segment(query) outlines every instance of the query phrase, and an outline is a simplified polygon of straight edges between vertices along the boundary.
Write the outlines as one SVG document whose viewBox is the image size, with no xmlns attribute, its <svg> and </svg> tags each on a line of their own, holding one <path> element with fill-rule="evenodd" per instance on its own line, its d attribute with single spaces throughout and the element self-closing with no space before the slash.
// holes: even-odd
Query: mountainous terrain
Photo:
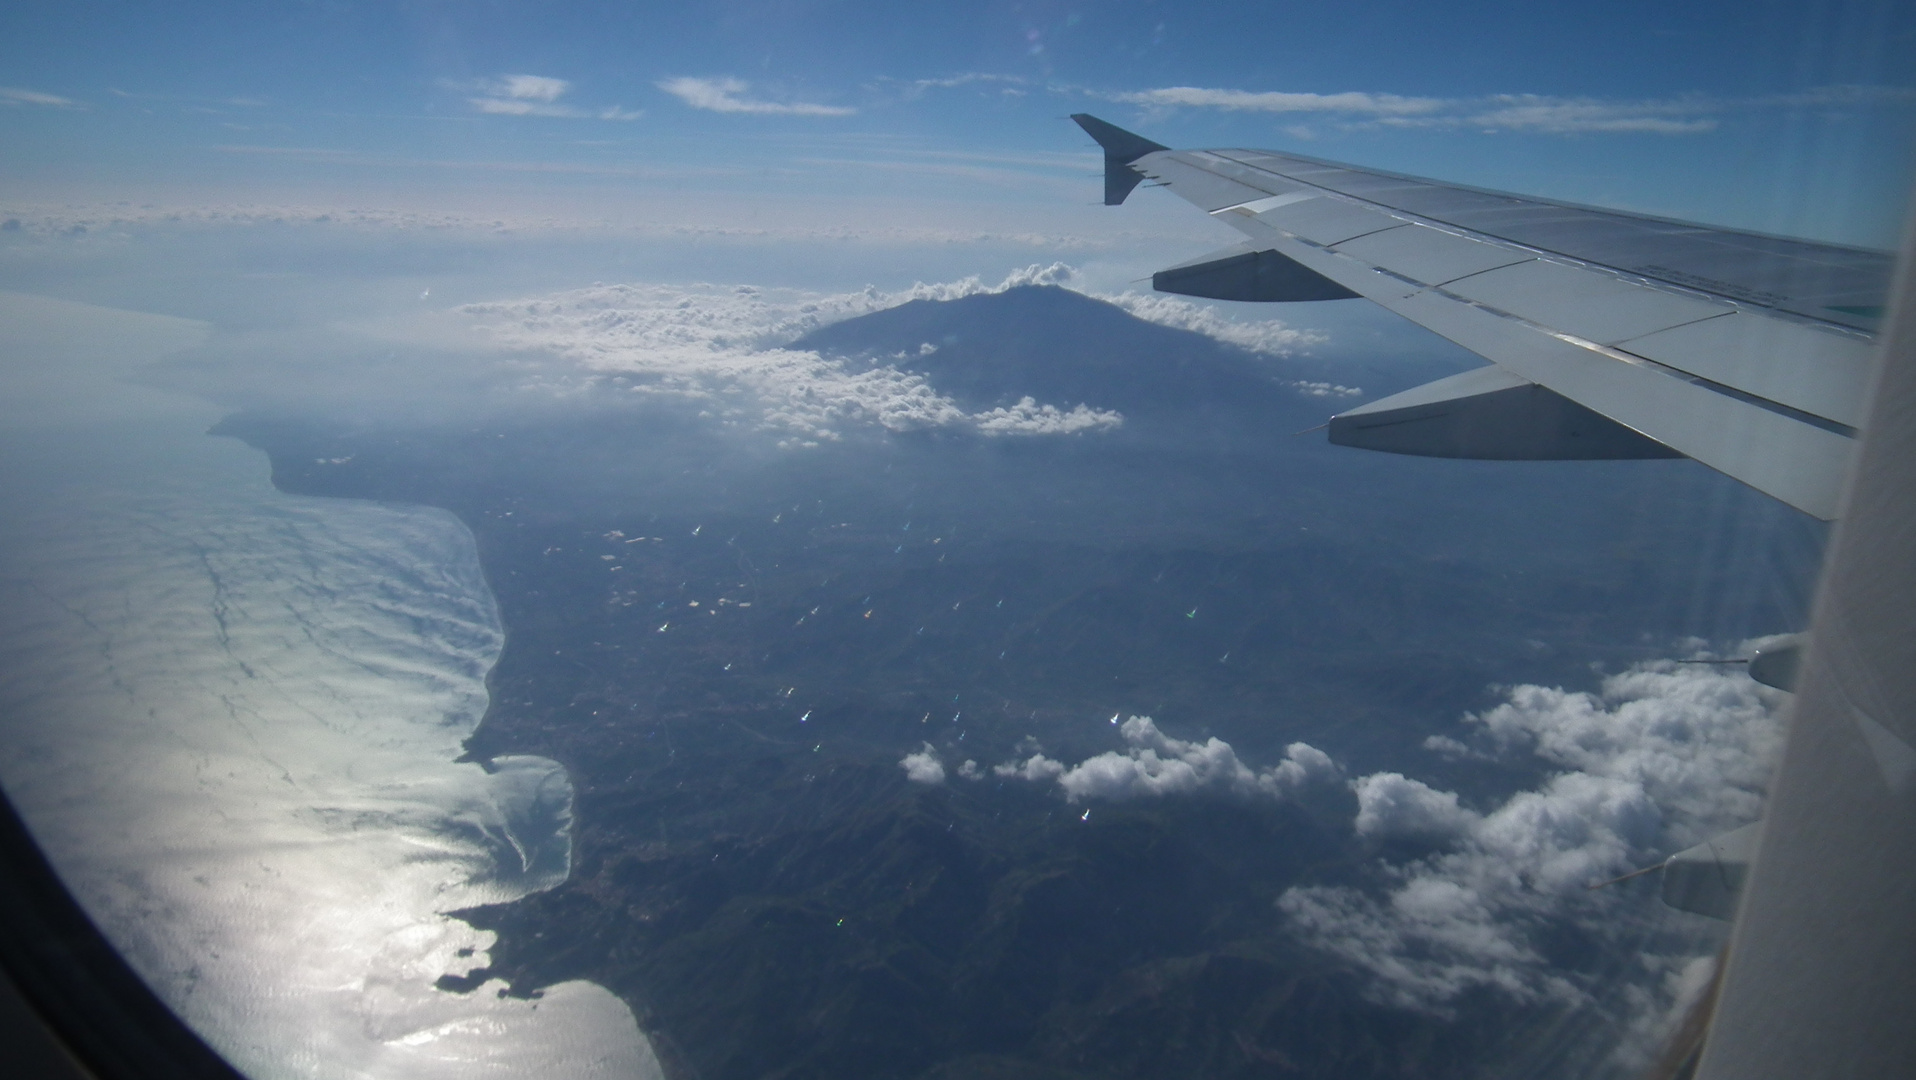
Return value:
<svg viewBox="0 0 1916 1080">
<path fill-rule="evenodd" d="M 1700 499 L 1774 510 L 1686 462 L 1550 465 L 1424 461 L 1347 451 L 1293 434 L 1333 409 L 1293 384 L 1322 377 L 1321 362 L 1256 355 L 1059 288 L 1026 288 L 941 303 L 922 301 L 831 325 L 792 344 L 852 364 L 897 364 L 972 411 L 1034 399 L 1121 412 L 1119 427 L 1025 438 L 939 430 L 860 433 L 795 451 L 665 402 L 523 409 L 472 422 L 411 427 L 279 410 L 240 412 L 215 429 L 266 449 L 285 491 L 443 505 L 472 528 L 509 637 L 470 757 L 533 752 L 562 762 L 577 790 L 573 873 L 559 889 L 461 916 L 500 935 L 489 966 L 450 990 L 504 977 L 518 994 L 586 977 L 630 1001 L 675 1077 L 1073 1077 L 1434 1076 L 1547 1070 L 1559 1007 L 1468 994 L 1446 1015 L 1379 1004 L 1358 973 L 1302 940 L 1274 906 L 1287 887 L 1373 882 L 1376 847 L 1351 835 L 1354 796 L 1342 782 L 1315 783 L 1280 799 L 1224 792 L 1088 802 L 992 768 L 1040 753 L 1068 763 L 1120 748 L 1118 718 L 1146 714 L 1179 740 L 1220 739 L 1253 770 L 1276 765 L 1301 740 L 1355 772 L 1409 767 L 1485 799 L 1537 779 L 1539 765 L 1431 755 L 1420 744 L 1490 702 L 1493 683 L 1589 681 L 1591 663 L 1653 656 L 1678 634 L 1723 632 L 1678 621 L 1669 590 L 1695 587 L 1696 553 L 1716 543 L 1683 509 Z M 1785 567 L 1775 593 L 1723 620 L 1789 627 L 1799 601 Z M 923 751 L 942 763 L 936 783 L 910 780 L 900 758 Z M 1557 945 L 1572 966 L 1588 946 L 1568 933 Z"/>
</svg>

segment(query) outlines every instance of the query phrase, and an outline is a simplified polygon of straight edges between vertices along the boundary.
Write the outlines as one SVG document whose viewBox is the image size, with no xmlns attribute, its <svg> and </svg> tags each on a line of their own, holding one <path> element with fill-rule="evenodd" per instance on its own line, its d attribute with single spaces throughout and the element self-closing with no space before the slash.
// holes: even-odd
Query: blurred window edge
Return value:
<svg viewBox="0 0 1916 1080">
<path fill-rule="evenodd" d="M 221 1058 L 136 973 L 65 888 L 9 800 L 0 792 L 0 989 L 0 1072 L 9 1076 L 91 1080 L 240 1080 L 241 1074 Z"/>
</svg>

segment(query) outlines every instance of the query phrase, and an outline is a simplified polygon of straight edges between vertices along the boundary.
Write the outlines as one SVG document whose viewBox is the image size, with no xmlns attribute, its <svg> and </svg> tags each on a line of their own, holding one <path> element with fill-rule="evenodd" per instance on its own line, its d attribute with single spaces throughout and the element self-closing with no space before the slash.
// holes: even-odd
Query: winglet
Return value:
<svg viewBox="0 0 1916 1080">
<path fill-rule="evenodd" d="M 1079 113 L 1070 117 L 1102 146 L 1105 153 L 1105 205 L 1120 205 L 1144 177 L 1127 166 L 1143 156 L 1169 148 L 1087 114 Z"/>
</svg>

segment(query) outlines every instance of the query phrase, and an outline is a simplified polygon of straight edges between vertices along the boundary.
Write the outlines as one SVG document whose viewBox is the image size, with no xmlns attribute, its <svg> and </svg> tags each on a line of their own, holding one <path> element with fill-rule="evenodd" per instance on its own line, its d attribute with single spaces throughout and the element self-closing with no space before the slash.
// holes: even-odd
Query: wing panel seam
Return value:
<svg viewBox="0 0 1916 1080">
<path fill-rule="evenodd" d="M 1477 242 L 1530 253 L 1532 257 L 1603 273 L 1633 284 L 1681 296 L 1696 297 L 1761 309 L 1771 317 L 1811 325 L 1864 341 L 1873 341 L 1875 336 L 1859 329 L 1793 312 L 1769 303 L 1649 276 L 1632 270 L 1485 233 L 1461 225 L 1341 191 L 1314 182 L 1211 151 L 1219 157 L 1240 168 L 1263 173 L 1289 183 L 1307 185 L 1325 196 L 1388 214 L 1408 223 L 1418 224 Z M 1531 205 L 1553 206 L 1557 204 L 1532 200 L 1513 200 Z M 1573 207 L 1566 204 L 1564 208 L 1600 212 L 1595 208 Z M 1220 172 L 1227 179 L 1244 183 Z M 1437 187 L 1456 186 L 1432 184 Z"/>
<path fill-rule="evenodd" d="M 1661 362 L 1542 325 L 1526 318 L 1437 287 L 1432 290 L 1448 299 L 1517 323 L 1561 341 L 1615 360 L 1652 370 L 1676 379 L 1828 432 L 1853 439 L 1858 435 L 1858 429 L 1818 415 Z M 1735 312 L 1726 312 L 1674 325 L 1691 325 L 1730 315 Z"/>
</svg>

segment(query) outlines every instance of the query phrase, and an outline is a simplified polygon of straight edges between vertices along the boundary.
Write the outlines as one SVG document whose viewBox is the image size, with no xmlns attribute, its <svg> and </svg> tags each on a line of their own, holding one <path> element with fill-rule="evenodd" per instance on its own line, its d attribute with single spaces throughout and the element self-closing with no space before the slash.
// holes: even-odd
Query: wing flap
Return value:
<svg viewBox="0 0 1916 1080">
<path fill-rule="evenodd" d="M 1861 426 L 1872 372 L 1872 342 L 1824 329 L 1743 312 L 1725 317 L 1671 328 L 1618 344 L 1622 350 L 1852 428 Z"/>
<path fill-rule="evenodd" d="M 1820 519 L 1836 517 L 1841 486 L 1855 441 L 1740 397 L 1729 395 L 1590 343 L 1574 342 L 1545 328 L 1426 291 L 1384 305 L 1464 347 L 1682 453 Z"/>
<path fill-rule="evenodd" d="M 1828 520 L 1836 516 L 1842 481 L 1854 444 L 1848 435 L 1815 426 L 1771 403 L 1687 377 L 1684 373 L 1602 344 L 1435 288 L 1405 288 L 1405 280 L 1340 253 L 1268 230 L 1266 243 L 1301 264 L 1537 384 L 1816 517 Z"/>
<path fill-rule="evenodd" d="M 1689 323 L 1732 313 L 1731 305 L 1685 296 L 1628 281 L 1609 273 L 1537 259 L 1457 279 L 1443 286 L 1446 292 L 1600 344 L 1611 344 Z"/>
</svg>

